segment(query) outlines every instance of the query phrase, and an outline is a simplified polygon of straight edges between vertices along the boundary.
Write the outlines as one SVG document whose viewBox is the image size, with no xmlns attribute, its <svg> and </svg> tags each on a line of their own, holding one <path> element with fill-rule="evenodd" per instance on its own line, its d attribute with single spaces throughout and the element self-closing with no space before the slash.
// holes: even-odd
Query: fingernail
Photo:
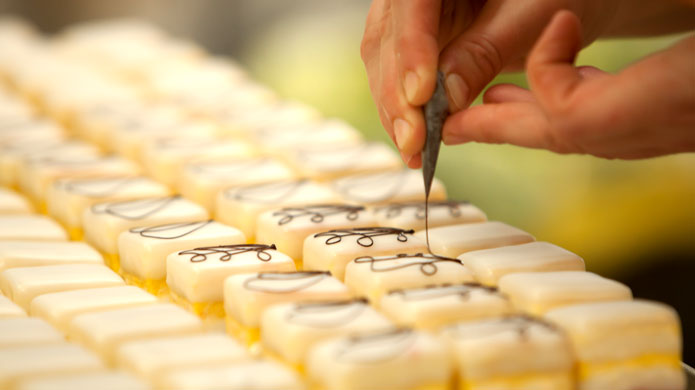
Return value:
<svg viewBox="0 0 695 390">
<path fill-rule="evenodd" d="M 455 106 L 453 111 L 457 111 L 463 109 L 465 105 L 468 98 L 468 88 L 465 84 L 463 80 L 459 75 L 454 73 L 450 73 L 446 78 L 446 88 L 454 106 Z"/>
<path fill-rule="evenodd" d="M 412 160 L 413 156 L 409 155 L 407 155 L 403 152 L 401 150 L 401 157 L 404 162 L 407 165 L 405 166 L 409 165 L 410 161 Z"/>
<path fill-rule="evenodd" d="M 407 100 L 412 104 L 418 91 L 419 83 L 419 79 L 418 75 L 414 72 L 408 71 L 405 76 L 404 84 L 404 88 Z"/>
<path fill-rule="evenodd" d="M 396 141 L 396 143 L 399 149 L 403 149 L 411 142 L 413 129 L 408 122 L 400 118 L 399 118 L 394 121 L 394 134 Z"/>
</svg>

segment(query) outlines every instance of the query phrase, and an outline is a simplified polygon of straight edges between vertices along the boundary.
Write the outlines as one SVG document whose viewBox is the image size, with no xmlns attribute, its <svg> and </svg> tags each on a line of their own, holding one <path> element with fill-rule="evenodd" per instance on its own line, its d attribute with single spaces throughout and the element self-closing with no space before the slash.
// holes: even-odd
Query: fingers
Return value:
<svg viewBox="0 0 695 390">
<path fill-rule="evenodd" d="M 489 88 L 484 94 L 483 99 L 484 104 L 514 102 L 535 102 L 535 99 L 530 91 L 512 84 L 499 84 Z"/>
<path fill-rule="evenodd" d="M 569 11 L 561 10 L 553 17 L 529 55 L 527 66 L 527 74 L 531 89 L 541 105 L 551 112 L 563 113 L 567 108 L 572 106 L 571 96 L 583 79 L 580 73 L 573 65 L 576 55 L 582 47 L 582 43 L 580 23 L 577 17 Z M 585 74 L 596 74 L 585 69 Z"/>
<path fill-rule="evenodd" d="M 394 21 L 394 31 L 395 49 L 398 61 L 398 70 L 401 84 L 407 100 L 411 105 L 418 106 L 425 104 L 432 94 L 436 83 L 436 70 L 438 61 L 439 49 L 437 39 L 438 34 L 441 0 L 394 0 L 392 4 Z"/>
</svg>

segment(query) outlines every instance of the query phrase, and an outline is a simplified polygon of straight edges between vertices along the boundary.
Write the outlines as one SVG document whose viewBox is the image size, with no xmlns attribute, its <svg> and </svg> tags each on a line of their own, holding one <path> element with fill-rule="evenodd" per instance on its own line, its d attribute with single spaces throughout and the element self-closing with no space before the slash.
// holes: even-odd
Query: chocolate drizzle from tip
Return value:
<svg viewBox="0 0 695 390">
<path fill-rule="evenodd" d="M 421 220 L 426 220 L 426 208 L 444 208 L 448 209 L 449 215 L 454 218 L 460 217 L 462 213 L 461 214 L 460 205 L 468 205 L 469 201 L 436 201 L 434 202 L 411 202 L 395 203 L 379 207 L 375 210 L 377 213 L 384 212 L 387 219 L 388 218 L 395 218 L 399 216 L 407 209 L 414 209 L 414 218 Z"/>
<path fill-rule="evenodd" d="M 339 361 L 361 364 L 370 364 L 388 361 L 403 355 L 414 343 L 416 339 L 416 335 L 412 330 L 404 328 L 391 328 L 391 329 L 362 333 L 349 336 L 345 339 L 336 353 L 336 359 Z"/>
<path fill-rule="evenodd" d="M 334 215 L 345 214 L 345 218 L 350 221 L 355 221 L 359 217 L 359 213 L 365 210 L 365 207 L 359 206 L 336 204 L 324 204 L 322 205 L 313 205 L 301 207 L 289 207 L 283 208 L 277 211 L 273 212 L 272 216 L 281 216 L 277 223 L 279 225 L 283 225 L 291 222 L 296 218 L 308 216 L 310 221 L 314 223 L 320 223 L 324 221 L 325 217 Z"/>
<path fill-rule="evenodd" d="M 394 256 L 375 257 L 369 256 L 356 257 L 353 261 L 358 264 L 363 263 L 369 263 L 371 271 L 376 272 L 387 272 L 417 266 L 422 274 L 428 276 L 435 275 L 438 271 L 437 263 L 441 263 L 448 262 L 463 265 L 460 260 L 436 255 L 418 253 L 416 254 L 398 254 Z M 390 264 L 393 260 L 410 260 L 412 261 L 394 264 Z"/>
<path fill-rule="evenodd" d="M 286 316 L 287 322 L 300 325 L 317 328 L 336 328 L 350 323 L 356 319 L 368 308 L 366 299 L 355 299 L 355 300 L 320 302 L 314 302 L 298 303 L 294 304 Z"/>
<path fill-rule="evenodd" d="M 371 247 L 374 243 L 373 237 L 391 235 L 395 235 L 398 242 L 406 242 L 408 239 L 407 234 L 413 235 L 414 230 L 405 230 L 396 228 L 382 227 L 365 227 L 367 228 L 343 229 L 337 229 L 319 233 L 314 235 L 315 238 L 322 237 L 328 237 L 325 242 L 326 245 L 332 245 L 342 242 L 343 238 L 347 237 L 358 236 L 356 243 L 363 247 Z"/>
<path fill-rule="evenodd" d="M 166 208 L 172 203 L 180 199 L 180 194 L 175 196 L 139 199 L 118 202 L 100 203 L 92 206 L 91 209 L 95 214 L 109 214 L 123 219 L 132 220 L 139 220 L 153 215 Z"/>
<path fill-rule="evenodd" d="M 194 232 L 199 230 L 213 222 L 213 220 L 208 220 L 206 221 L 187 222 L 181 223 L 175 223 L 155 226 L 143 227 L 138 227 L 130 229 L 129 232 L 133 233 L 137 233 L 146 238 L 165 239 L 176 239 L 184 237 Z"/>
<path fill-rule="evenodd" d="M 276 245 L 252 244 L 240 244 L 238 245 L 225 245 L 205 247 L 201 247 L 189 250 L 182 251 L 177 254 L 182 255 L 192 255 L 190 261 L 194 263 L 199 262 L 203 262 L 207 260 L 207 256 L 215 254 L 223 254 L 217 259 L 223 262 L 230 261 L 233 256 L 245 253 L 256 252 L 257 259 L 263 262 L 267 262 L 272 260 L 272 254 L 267 251 L 272 250 L 276 250 Z"/>
<path fill-rule="evenodd" d="M 267 293 L 291 293 L 303 290 L 317 284 L 326 278 L 330 277 L 330 272 L 324 271 L 301 271 L 297 272 L 274 272 L 260 273 L 245 280 L 242 286 L 246 289 Z"/>
</svg>

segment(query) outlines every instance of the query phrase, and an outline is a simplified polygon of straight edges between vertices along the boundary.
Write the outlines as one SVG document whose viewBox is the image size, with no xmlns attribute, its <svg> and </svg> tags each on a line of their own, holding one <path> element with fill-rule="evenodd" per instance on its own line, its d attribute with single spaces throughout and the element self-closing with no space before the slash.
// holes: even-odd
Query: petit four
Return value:
<svg viewBox="0 0 695 390">
<path fill-rule="evenodd" d="M 429 201 L 427 208 L 427 214 L 424 201 L 393 203 L 376 207 L 374 212 L 379 226 L 394 227 L 405 229 L 421 230 L 426 228 L 426 224 L 425 217 L 428 217 L 427 225 L 429 228 L 475 222 L 483 222 L 487 219 L 485 214 L 481 210 L 467 202 L 441 200 L 443 201 Z"/>
<path fill-rule="evenodd" d="M 13 302 L 8 298 L 1 294 L 0 295 L 0 320 L 8 318 L 24 317 L 28 314 L 20 307 Z"/>
<path fill-rule="evenodd" d="M 18 318 L 8 318 L 0 319 L 0 349 L 10 347 L 30 345 L 45 344 L 64 342 L 64 336 L 53 327 L 43 320 L 38 318 L 26 317 L 20 317 Z"/>
<path fill-rule="evenodd" d="M 30 214 L 33 212 L 33 208 L 29 201 L 23 196 L 7 188 L 0 188 L 0 215 L 17 214 Z"/>
<path fill-rule="evenodd" d="M 139 286 L 156 295 L 166 294 L 166 259 L 169 254 L 194 247 L 227 244 L 240 244 L 246 241 L 244 236 L 238 229 L 210 220 L 189 221 L 170 224 L 141 227 L 136 227 L 120 233 L 118 240 L 118 252 L 120 260 L 120 270 L 127 282 Z"/>
<path fill-rule="evenodd" d="M 492 222 L 485 222 L 455 225 L 432 228 L 428 232 L 424 230 L 416 232 L 416 236 L 426 240 L 429 233 L 429 245 L 433 252 L 439 255 L 451 257 L 456 257 L 466 252 L 483 249 L 512 245 L 522 244 L 534 241 L 533 236 L 519 229 L 500 222 L 494 221 Z"/>
<path fill-rule="evenodd" d="M 36 378 L 28 378 L 18 381 L 15 386 L 15 390 L 125 390 L 150 390 L 151 388 L 148 384 L 127 373 L 115 371 L 99 370 L 99 371 L 71 374 L 42 375 Z"/>
<path fill-rule="evenodd" d="M 224 280 L 229 276 L 237 274 L 259 272 L 290 272 L 295 271 L 295 264 L 291 258 L 276 250 L 274 245 L 254 244 L 239 244 L 202 247 L 171 253 L 166 260 L 167 284 L 174 301 L 189 309 L 202 317 L 214 316 L 224 319 L 223 294 Z"/>
<path fill-rule="evenodd" d="M 354 145 L 341 145 L 317 147 L 316 146 L 299 148 L 292 153 L 290 161 L 301 177 L 306 177 L 320 181 L 329 180 L 348 175 L 402 169 L 402 164 L 400 158 L 393 150 L 381 143 L 363 143 Z"/>
<path fill-rule="evenodd" d="M 103 264 L 66 264 L 45 266 L 11 268 L 0 273 L 0 288 L 4 294 L 26 310 L 34 298 L 40 295 L 54 292 L 74 290 L 87 288 L 106 287 L 124 285 L 123 279 Z"/>
<path fill-rule="evenodd" d="M 47 217 L 39 215 L 0 215 L 0 241 L 17 241 L 21 240 L 34 241 L 66 241 L 68 238 L 67 234 L 61 226 L 53 220 Z"/>
<path fill-rule="evenodd" d="M 419 171 L 409 170 L 398 170 L 375 173 L 360 174 L 343 177 L 335 180 L 330 183 L 332 187 L 345 202 L 372 205 L 379 205 L 397 202 L 424 201 L 425 197 L 422 175 Z M 430 194 L 430 201 L 441 201 L 446 199 L 446 191 L 442 182 L 435 178 L 433 182 Z"/>
<path fill-rule="evenodd" d="M 307 237 L 304 242 L 303 255 L 303 265 L 306 270 L 321 270 L 330 271 L 333 276 L 342 281 L 344 278 L 345 268 L 349 262 L 358 257 L 365 256 L 379 256 L 392 255 L 400 253 L 422 253 L 427 251 L 426 243 L 414 236 L 413 231 L 387 227 L 356 227 L 358 228 L 338 229 L 321 232 Z"/>
<path fill-rule="evenodd" d="M 28 241 L 0 241 L 0 272 L 9 268 L 69 264 L 104 264 L 102 256 L 90 246 L 83 242 L 53 241 Z"/>
<path fill-rule="evenodd" d="M 584 271 L 585 267 L 583 259 L 575 254 L 560 247 L 546 242 L 531 242 L 531 243 L 466 252 L 458 257 L 474 274 L 477 281 L 487 286 L 496 286 L 501 277 L 508 274 L 522 272 L 576 271 Z"/>
<path fill-rule="evenodd" d="M 232 364 L 217 365 L 206 367 L 185 368 L 165 373 L 158 381 L 163 389 L 174 390 L 213 390 L 217 389 L 236 390 L 304 390 L 305 388 L 298 374 L 280 364 L 269 361 L 259 360 Z"/>
<path fill-rule="evenodd" d="M 420 253 L 413 254 L 400 254 L 384 256 L 365 256 L 357 257 L 347 264 L 345 271 L 345 284 L 355 295 L 368 298 L 373 305 L 378 305 L 382 296 L 392 290 L 413 288 L 444 284 L 455 284 L 474 281 L 470 271 L 457 259 Z"/>
<path fill-rule="evenodd" d="M 554 308 L 581 303 L 608 301 L 631 300 L 632 296 L 631 289 L 619 282 L 604 278 L 594 273 L 579 271 L 556 271 L 558 272 L 528 273 L 517 273 L 506 275 L 499 280 L 499 288 L 501 292 L 507 295 L 515 308 L 521 311 L 536 315 L 541 315 Z"/>
</svg>

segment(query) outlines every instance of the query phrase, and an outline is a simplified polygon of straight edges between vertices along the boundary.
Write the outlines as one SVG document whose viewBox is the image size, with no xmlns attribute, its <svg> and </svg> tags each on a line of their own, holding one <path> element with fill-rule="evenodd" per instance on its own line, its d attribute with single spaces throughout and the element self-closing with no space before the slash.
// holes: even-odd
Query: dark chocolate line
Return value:
<svg viewBox="0 0 695 390">
<path fill-rule="evenodd" d="M 393 328 L 391 329 L 358 334 L 347 337 L 335 356 L 338 361 L 362 364 L 370 364 L 383 362 L 391 360 L 403 355 L 406 350 L 412 346 L 415 340 L 415 335 L 412 330 L 404 328 Z M 360 356 L 360 350 L 367 349 L 371 351 L 378 350 L 378 353 L 371 353 Z M 356 360 L 355 356 L 350 355 L 356 355 L 363 359 Z"/>
<path fill-rule="evenodd" d="M 310 287 L 318 283 L 327 277 L 330 277 L 330 272 L 322 271 L 301 271 L 297 272 L 285 272 L 287 273 L 277 272 L 261 273 L 244 281 L 243 287 L 247 289 L 267 293 L 290 293 L 300 291 Z M 304 282 L 293 287 L 280 289 L 278 288 L 265 288 L 258 286 L 253 286 L 268 280 L 272 284 L 273 281 L 301 280 L 306 279 Z"/>
<path fill-rule="evenodd" d="M 287 313 L 286 320 L 290 323 L 317 328 L 334 328 L 346 325 L 357 319 L 368 306 L 366 300 L 360 299 L 354 300 L 322 302 L 300 303 L 293 305 L 292 310 Z M 316 316 L 321 317 L 316 322 Z"/>
<path fill-rule="evenodd" d="M 224 254 L 217 259 L 223 262 L 230 261 L 233 256 L 236 255 L 251 252 L 256 252 L 256 256 L 260 261 L 265 262 L 272 260 L 272 254 L 267 251 L 272 250 L 276 250 L 276 245 L 252 244 L 239 244 L 237 245 L 225 245 L 204 247 L 200 247 L 189 250 L 181 251 L 177 254 L 182 255 L 192 255 L 190 259 L 191 262 L 202 262 L 207 260 L 207 256 L 215 254 Z"/>
<path fill-rule="evenodd" d="M 386 218 L 394 218 L 400 216 L 406 209 L 414 209 L 414 215 L 416 219 L 424 220 L 426 208 L 425 202 L 405 202 L 401 203 L 395 203 L 379 207 L 375 209 L 375 213 L 380 213 L 384 211 Z M 461 211 L 458 206 L 470 204 L 468 201 L 437 201 L 429 203 L 428 207 L 443 208 L 448 208 L 450 216 L 455 217 L 461 216 Z"/>
<path fill-rule="evenodd" d="M 152 198 L 148 198 L 124 201 L 119 202 L 101 203 L 92 206 L 91 209 L 95 214 L 109 214 L 119 218 L 130 220 L 139 220 L 151 216 L 164 209 L 171 203 L 181 198 L 180 194 L 175 196 Z M 126 212 L 139 212 L 139 214 L 131 215 L 126 214 Z"/>
<path fill-rule="evenodd" d="M 241 188 L 229 188 L 224 191 L 224 197 L 228 199 L 266 204 L 276 204 L 292 196 L 298 189 L 307 184 L 310 180 L 304 179 L 289 181 L 281 181 L 243 187 Z M 259 194 L 264 195 L 272 195 L 272 198 L 253 196 Z"/>
<path fill-rule="evenodd" d="M 130 229 L 129 232 L 134 233 L 138 233 L 143 237 L 159 239 L 176 239 L 181 238 L 201 229 L 209 224 L 213 222 L 213 220 L 209 220 L 205 221 L 200 221 L 181 223 L 177 223 L 154 226 L 138 227 Z M 176 235 L 157 235 L 152 233 L 162 233 L 187 227 L 191 227 L 191 229 Z"/>
<path fill-rule="evenodd" d="M 364 206 L 359 206 L 335 204 L 322 204 L 320 205 L 313 205 L 301 207 L 286 207 L 274 212 L 272 215 L 282 217 L 277 221 L 278 225 L 283 225 L 292 222 L 295 218 L 299 218 L 309 216 L 310 221 L 316 223 L 322 223 L 325 217 L 340 214 L 345 214 L 345 218 L 350 221 L 354 221 L 358 218 L 359 212 L 365 210 Z"/>
<path fill-rule="evenodd" d="M 389 291 L 387 295 L 399 295 L 406 301 L 417 301 L 441 298 L 451 296 L 459 296 L 462 300 L 467 301 L 470 297 L 470 293 L 475 290 L 484 291 L 490 294 L 502 296 L 499 292 L 497 288 L 485 286 L 478 283 L 474 283 L 466 283 L 454 285 L 450 284 L 432 285 L 420 288 L 406 289 L 398 289 Z M 422 293 L 418 294 L 418 293 L 423 291 L 427 293 Z"/>
<path fill-rule="evenodd" d="M 63 187 L 66 191 L 77 194 L 94 198 L 107 197 L 119 192 L 133 183 L 145 179 L 142 177 L 131 176 L 127 177 L 92 178 L 88 179 L 75 179 L 63 182 Z M 90 191 L 84 184 L 90 182 L 113 182 L 111 186 L 101 191 Z"/>
<path fill-rule="evenodd" d="M 371 256 L 364 256 L 356 258 L 353 261 L 358 264 L 363 263 L 370 263 L 370 270 L 374 272 L 387 272 L 406 268 L 414 266 L 419 266 L 421 273 L 427 276 L 430 276 L 436 274 L 438 270 L 436 263 L 443 262 L 454 262 L 463 265 L 463 264 L 460 260 L 441 256 L 418 253 L 416 254 L 398 254 L 394 256 L 376 258 Z M 414 258 L 418 257 L 424 258 L 424 259 L 410 263 L 388 266 L 384 268 L 377 268 L 377 263 L 381 263 L 399 259 Z M 426 258 L 431 257 L 431 259 Z"/>
<path fill-rule="evenodd" d="M 357 236 L 356 243 L 363 247 L 371 247 L 374 243 L 373 237 L 391 235 L 395 235 L 398 242 L 406 242 L 408 239 L 407 234 L 413 234 L 415 230 L 405 230 L 397 228 L 383 227 L 364 227 L 366 228 L 344 229 L 337 229 L 319 233 L 314 235 L 315 238 L 322 237 L 328 237 L 325 242 L 326 245 L 332 245 L 342 242 L 343 238 L 348 237 Z"/>
</svg>

